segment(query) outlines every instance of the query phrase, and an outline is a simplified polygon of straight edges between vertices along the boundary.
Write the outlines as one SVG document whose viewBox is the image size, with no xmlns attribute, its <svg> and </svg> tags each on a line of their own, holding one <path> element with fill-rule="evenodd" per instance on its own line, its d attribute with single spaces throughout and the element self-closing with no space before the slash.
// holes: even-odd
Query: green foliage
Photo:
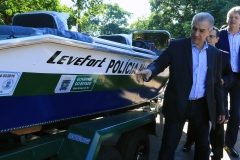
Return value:
<svg viewBox="0 0 240 160">
<path fill-rule="evenodd" d="M 109 34 L 126 33 L 130 30 L 126 28 L 128 25 L 127 20 L 131 15 L 131 13 L 126 11 L 121 8 L 116 4 L 112 5 L 113 4 L 103 4 L 103 0 L 72 0 L 74 3 L 74 7 L 62 6 L 61 7 L 60 0 L 1 0 L 0 7 L 0 25 L 10 25 L 12 21 L 12 18 L 15 14 L 20 13 L 39 10 L 48 10 L 62 12 L 66 12 L 70 14 L 68 21 L 68 27 L 72 29 L 72 26 L 77 26 L 78 31 L 87 33 L 91 35 L 105 34 Z"/>
<path fill-rule="evenodd" d="M 70 29 L 74 26 L 76 25 L 76 17 L 72 8 L 68 8 L 70 7 L 63 5 L 65 6 L 60 7 L 59 12 L 69 13 L 69 17 L 67 21 L 68 27 Z"/>
<path fill-rule="evenodd" d="M 127 18 L 131 17 L 131 13 L 126 11 L 121 8 L 116 4 L 103 4 L 102 1 L 91 1 L 97 3 L 95 4 L 92 3 L 90 8 L 82 8 L 82 6 L 79 8 L 83 10 L 81 12 L 78 8 L 78 10 L 75 10 L 75 12 L 78 16 L 76 18 L 77 23 L 74 23 L 78 25 L 78 31 L 80 31 L 94 36 L 101 35 L 113 34 L 124 33 L 128 33 L 129 29 L 126 28 L 128 24 L 127 22 Z M 84 4 L 90 2 L 84 1 L 80 2 Z"/>
<path fill-rule="evenodd" d="M 103 13 L 102 11 L 101 15 L 103 18 L 101 22 L 103 24 L 107 24 L 109 23 L 118 24 L 119 26 L 124 25 L 122 26 L 127 26 L 127 18 L 131 17 L 132 13 L 126 11 L 121 8 L 120 8 L 118 4 L 104 4 L 103 7 Z"/>
<path fill-rule="evenodd" d="M 191 22 L 192 18 L 196 13 L 203 12 L 208 12 L 215 17 L 215 26 L 220 27 L 225 23 L 226 19 L 226 15 L 229 9 L 235 6 L 239 5 L 239 0 L 196 0 L 150 0 L 151 12 L 152 12 L 149 20 L 147 29 L 163 29 L 167 30 L 171 33 L 172 37 L 178 38 L 183 37 L 188 37 L 190 34 Z"/>
<path fill-rule="evenodd" d="M 101 27 L 100 28 L 100 34 L 103 35 L 109 35 L 114 34 L 127 33 L 125 34 L 129 33 L 130 30 L 126 28 L 122 27 L 119 27 L 119 25 L 115 23 L 109 23 Z"/>
<path fill-rule="evenodd" d="M 141 17 L 143 18 L 138 18 L 137 21 L 131 24 L 130 27 L 132 30 L 147 30 L 148 29 L 150 24 L 149 25 L 149 20 L 145 17 Z"/>
<path fill-rule="evenodd" d="M 48 10 L 57 11 L 61 11 L 61 9 L 60 0 L 1 0 L 0 7 L 0 24 L 4 24 L 7 25 L 11 24 L 12 20 L 12 18 L 15 14 L 20 13 L 32 11 L 41 10 Z"/>
<path fill-rule="evenodd" d="M 127 33 L 129 32 L 129 29 L 125 28 L 128 26 L 127 19 L 133 14 L 131 13 L 126 11 L 121 8 L 116 4 L 105 4 L 104 3 L 102 12 L 98 15 L 98 17 L 100 21 L 99 33 L 102 35 L 112 34 Z"/>
<path fill-rule="evenodd" d="M 4 18 L 3 14 L 0 13 L 0 25 L 4 25 L 5 23 L 4 22 Z"/>
<path fill-rule="evenodd" d="M 95 31 L 94 30 L 97 28 L 93 25 L 97 25 L 99 22 L 98 20 L 94 18 L 97 15 L 102 11 L 103 4 L 103 0 L 72 0 L 72 2 L 74 2 L 73 12 L 75 16 L 73 19 L 73 23 L 75 18 L 75 22 L 74 25 L 77 25 L 77 28 L 79 32 L 91 30 Z"/>
<path fill-rule="evenodd" d="M 61 6 L 60 0 L 0 0 L 0 25 L 7 25 L 11 24 L 13 16 L 18 13 L 40 10 L 50 10 L 52 11 L 67 12 L 71 14 L 68 20 L 68 25 L 70 29 L 73 26 L 77 26 L 78 31 L 85 32 L 91 35 L 97 35 L 101 34 L 104 35 L 109 34 L 128 33 L 131 28 L 131 30 L 168 30 L 174 38 L 188 37 L 190 34 L 191 22 L 192 18 L 196 13 L 203 12 L 208 12 L 215 17 L 215 25 L 219 28 L 226 23 L 226 15 L 229 9 L 235 6 L 239 5 L 239 0 L 173 0 L 149 0 L 151 9 L 151 13 L 149 17 L 140 17 L 137 21 L 130 25 L 130 29 L 128 27 L 129 26 L 127 19 L 131 17 L 132 13 L 125 11 L 116 4 L 104 4 L 102 0 L 71 0 L 75 3 L 73 7 Z"/>
</svg>

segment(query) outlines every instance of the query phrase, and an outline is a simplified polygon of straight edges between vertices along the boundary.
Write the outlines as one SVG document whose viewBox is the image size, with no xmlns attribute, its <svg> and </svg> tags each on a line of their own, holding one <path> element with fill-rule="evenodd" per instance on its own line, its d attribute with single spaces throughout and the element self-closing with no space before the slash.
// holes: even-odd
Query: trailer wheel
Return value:
<svg viewBox="0 0 240 160">
<path fill-rule="evenodd" d="M 139 129 L 122 134 L 120 138 L 117 143 L 117 148 L 120 152 L 122 156 L 123 160 L 148 160 L 149 156 L 150 148 L 149 138 L 148 135 L 144 129 L 138 128 Z"/>
<path fill-rule="evenodd" d="M 120 152 L 116 149 L 112 147 L 108 146 L 101 146 L 101 147 L 98 154 L 97 159 L 98 160 L 122 160 L 122 158 Z"/>
</svg>

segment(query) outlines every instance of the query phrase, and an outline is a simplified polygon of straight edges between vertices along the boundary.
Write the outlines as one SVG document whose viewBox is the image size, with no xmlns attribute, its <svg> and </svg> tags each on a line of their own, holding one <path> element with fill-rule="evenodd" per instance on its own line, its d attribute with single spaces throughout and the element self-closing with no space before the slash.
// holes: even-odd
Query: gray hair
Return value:
<svg viewBox="0 0 240 160">
<path fill-rule="evenodd" d="M 229 17 L 231 13 L 238 13 L 240 16 L 240 6 L 236 6 L 232 8 L 228 11 L 227 16 L 227 21 L 229 18 L 231 17 Z"/>
<path fill-rule="evenodd" d="M 196 22 L 201 22 L 206 20 L 209 21 L 209 30 L 212 30 L 214 25 L 214 17 L 210 14 L 206 12 L 201 12 L 197 14 L 193 17 L 191 25 L 193 28 L 193 26 L 195 23 Z"/>
</svg>

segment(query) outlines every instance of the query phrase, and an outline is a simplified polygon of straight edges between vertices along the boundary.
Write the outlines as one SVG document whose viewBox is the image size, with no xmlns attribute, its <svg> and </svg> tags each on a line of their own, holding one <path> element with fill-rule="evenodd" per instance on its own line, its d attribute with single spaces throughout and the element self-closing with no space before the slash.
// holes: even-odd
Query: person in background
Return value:
<svg viewBox="0 0 240 160">
<path fill-rule="evenodd" d="M 192 128 L 195 143 L 194 160 L 209 160 L 210 149 L 209 144 L 209 120 L 212 121 L 213 128 L 215 128 L 217 119 L 219 123 L 223 123 L 225 119 L 223 103 L 223 89 L 221 81 L 221 52 L 216 48 L 207 44 L 206 39 L 209 35 L 213 27 L 214 19 L 210 13 L 202 12 L 195 15 L 192 20 L 191 27 L 190 37 L 171 41 L 168 46 L 158 58 L 148 65 L 146 69 L 136 73 L 136 78 L 139 83 L 142 78 L 146 81 L 157 75 L 166 68 L 169 67 L 170 74 L 168 84 L 165 91 L 162 110 L 165 120 L 161 149 L 160 148 L 158 159 L 161 160 L 174 160 L 175 151 L 179 143 L 184 125 L 187 119 Z"/>
<path fill-rule="evenodd" d="M 224 124 L 222 123 L 217 123 L 215 129 L 211 128 L 210 135 L 210 143 L 212 148 L 213 156 L 210 158 L 213 160 L 219 160 L 224 157 L 223 156 L 224 138 Z M 224 89 L 226 87 L 233 82 L 234 78 L 231 67 L 229 53 L 224 51 L 221 51 L 222 55 L 222 84 L 224 85 Z M 219 32 L 218 28 L 214 27 L 210 34 L 207 38 L 207 42 L 212 45 L 215 46 L 219 39 Z M 187 140 L 182 150 L 185 152 L 187 152 L 191 150 L 191 147 L 193 144 L 194 143 L 193 136 L 191 133 L 191 129 L 189 125 L 188 127 L 187 136 Z M 224 102 L 225 114 L 225 118 L 228 119 L 228 93 L 226 89 L 226 94 L 224 91 Z"/>
<path fill-rule="evenodd" d="M 240 77 L 239 79 L 240 71 L 240 59 L 239 61 L 240 53 L 240 28 L 239 30 L 240 22 L 240 6 L 236 6 L 229 10 L 227 14 L 227 21 L 226 19 L 228 26 L 224 29 L 220 30 L 220 34 L 219 35 L 220 39 L 216 45 L 216 47 L 222 50 L 226 51 L 230 53 L 230 61 L 233 73 L 237 77 L 233 83 L 227 87 L 228 93 L 229 91 L 230 101 L 230 116 L 228 120 L 226 132 L 225 137 L 225 144 L 224 148 L 228 154 L 229 154 L 235 157 L 239 157 L 239 153 L 236 151 L 234 147 L 236 143 L 238 134 L 239 127 L 240 111 Z"/>
</svg>

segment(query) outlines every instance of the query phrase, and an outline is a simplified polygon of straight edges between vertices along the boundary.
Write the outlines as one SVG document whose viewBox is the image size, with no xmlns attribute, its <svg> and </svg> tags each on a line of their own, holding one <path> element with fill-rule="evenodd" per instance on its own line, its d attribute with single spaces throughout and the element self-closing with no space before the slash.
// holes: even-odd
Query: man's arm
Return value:
<svg viewBox="0 0 240 160">
<path fill-rule="evenodd" d="M 217 60 L 217 73 L 215 75 L 215 83 L 214 87 L 216 103 L 217 113 L 218 116 L 217 121 L 219 123 L 223 123 L 225 120 L 224 101 L 223 103 L 223 88 L 221 80 L 222 68 L 222 55 L 220 51 L 219 52 Z"/>
<path fill-rule="evenodd" d="M 223 73 L 222 79 L 224 86 L 225 87 L 226 87 L 234 81 L 236 77 L 235 76 L 232 71 L 231 65 L 230 62 L 230 57 L 229 53 L 221 50 L 222 54 L 222 60 L 223 58 L 226 63 L 225 66 L 222 66 L 222 71 L 223 69 L 222 75 Z"/>
<path fill-rule="evenodd" d="M 138 83 L 139 81 L 140 83 L 140 79 L 143 79 L 144 81 L 148 81 L 152 79 L 152 77 L 156 76 L 157 75 L 161 72 L 165 70 L 170 64 L 172 55 L 171 54 L 171 43 L 163 52 L 158 58 L 148 65 L 146 69 L 138 72 L 136 74 Z"/>
</svg>

